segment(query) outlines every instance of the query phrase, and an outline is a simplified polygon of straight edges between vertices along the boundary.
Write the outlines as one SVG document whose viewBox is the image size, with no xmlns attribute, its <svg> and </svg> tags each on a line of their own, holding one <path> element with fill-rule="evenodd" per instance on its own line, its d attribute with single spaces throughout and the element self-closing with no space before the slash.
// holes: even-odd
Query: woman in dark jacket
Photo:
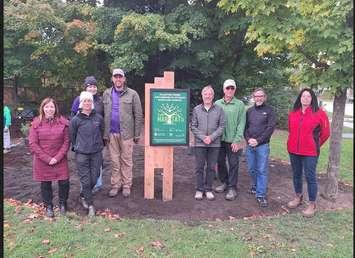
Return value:
<svg viewBox="0 0 355 258">
<path fill-rule="evenodd" d="M 54 217 L 54 214 L 52 200 L 53 196 L 52 191 L 52 181 L 58 181 L 59 191 L 59 201 L 60 213 L 64 215 L 67 209 L 67 202 L 69 191 L 69 174 L 67 156 L 67 152 L 69 148 L 69 129 L 68 131 L 69 122 L 66 118 L 62 117 L 59 113 L 57 104 L 53 98 L 47 98 L 42 101 L 39 110 L 39 116 L 34 119 L 31 125 L 29 136 L 29 143 L 31 151 L 33 155 L 33 177 L 35 181 L 41 181 L 41 192 L 45 207 L 46 207 L 46 215 L 49 217 Z"/>
<path fill-rule="evenodd" d="M 289 113 L 288 122 L 289 134 L 287 143 L 287 147 L 293 172 L 293 182 L 296 195 L 295 199 L 287 203 L 288 208 L 295 208 L 302 204 L 303 199 L 302 180 L 302 174 L 304 170 L 306 179 L 309 199 L 309 205 L 302 212 L 305 217 L 313 217 L 316 211 L 316 201 L 318 186 L 316 172 L 316 168 L 320 152 L 320 148 L 326 141 L 329 137 L 330 133 L 329 122 L 328 118 L 325 112 L 318 107 L 317 97 L 312 89 L 305 88 L 299 94 L 294 104 L 293 110 Z"/>
<path fill-rule="evenodd" d="M 98 92 L 97 87 L 97 81 L 95 77 L 93 76 L 87 76 L 84 81 L 84 86 L 86 91 L 92 93 L 94 101 L 94 107 L 95 111 L 103 117 L 104 117 L 104 108 L 102 99 L 97 92 Z M 95 185 L 93 189 L 93 193 L 97 192 L 102 189 L 103 185 L 103 181 L 102 177 L 103 171 L 103 164 L 100 169 L 100 176 L 99 176 Z M 72 104 L 71 113 L 71 117 L 73 117 L 78 113 L 79 109 L 80 100 L 78 95 L 74 100 Z"/>
<path fill-rule="evenodd" d="M 73 117 L 70 123 L 70 137 L 73 150 L 75 153 L 75 157 L 78 173 L 82 187 L 82 205 L 89 210 L 88 215 L 91 216 L 95 216 L 95 208 L 93 204 L 92 190 L 95 185 L 100 173 L 100 168 L 102 164 L 103 135 L 104 127 L 103 117 L 94 110 L 93 97 L 90 92 L 84 91 L 80 95 L 79 113 Z"/>
</svg>

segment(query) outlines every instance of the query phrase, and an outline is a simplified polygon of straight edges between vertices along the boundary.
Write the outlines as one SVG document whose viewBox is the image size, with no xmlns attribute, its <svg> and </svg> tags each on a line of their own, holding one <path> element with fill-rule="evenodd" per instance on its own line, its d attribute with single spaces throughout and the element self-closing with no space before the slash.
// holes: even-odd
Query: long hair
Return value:
<svg viewBox="0 0 355 258">
<path fill-rule="evenodd" d="M 42 121 L 45 117 L 44 110 L 44 106 L 49 103 L 52 102 L 54 104 L 55 108 L 54 118 L 58 118 L 60 116 L 58 107 L 57 103 L 53 98 L 49 97 L 45 98 L 41 103 L 39 109 L 39 119 Z"/>
<path fill-rule="evenodd" d="M 293 107 L 293 111 L 295 111 L 301 108 L 302 107 L 301 100 L 302 93 L 306 91 L 310 93 L 312 99 L 311 101 L 311 105 L 310 105 L 313 112 L 317 112 L 319 110 L 318 101 L 316 96 L 313 90 L 309 88 L 306 88 L 302 89 L 297 98 L 295 102 Z"/>
</svg>

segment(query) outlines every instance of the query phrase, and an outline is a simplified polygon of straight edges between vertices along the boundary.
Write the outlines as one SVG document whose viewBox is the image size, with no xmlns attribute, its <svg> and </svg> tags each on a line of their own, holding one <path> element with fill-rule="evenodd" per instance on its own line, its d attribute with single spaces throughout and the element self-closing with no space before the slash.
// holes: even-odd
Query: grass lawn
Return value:
<svg viewBox="0 0 355 258">
<path fill-rule="evenodd" d="M 305 219 L 299 214 L 286 215 L 281 217 L 263 218 L 244 220 L 239 220 L 187 223 L 163 220 L 133 220 L 129 219 L 115 220 L 99 217 L 92 219 L 79 217 L 73 214 L 69 216 L 58 218 L 54 221 L 35 216 L 34 210 L 23 204 L 18 205 L 5 200 L 4 205 L 4 257 L 224 257 L 349 257 L 353 257 L 353 215 L 351 210 L 319 212 L 313 219 Z"/>
<path fill-rule="evenodd" d="M 342 142 L 341 156 L 340 165 L 340 180 L 349 184 L 353 185 L 353 154 L 354 156 L 353 147 L 353 139 L 343 139 Z M 271 152 L 270 156 L 275 159 L 279 159 L 289 161 L 289 158 L 287 150 L 287 141 L 288 131 L 282 131 L 278 130 L 273 133 L 270 143 L 271 143 Z M 329 139 L 321 149 L 321 153 L 318 164 L 317 169 L 320 173 L 326 173 L 327 165 L 328 161 L 329 145 Z"/>
</svg>

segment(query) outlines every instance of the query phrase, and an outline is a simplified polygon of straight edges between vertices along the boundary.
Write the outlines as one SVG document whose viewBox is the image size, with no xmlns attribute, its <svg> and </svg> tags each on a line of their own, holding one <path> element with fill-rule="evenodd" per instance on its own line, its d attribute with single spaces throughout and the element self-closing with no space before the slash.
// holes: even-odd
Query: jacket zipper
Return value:
<svg viewBox="0 0 355 258">
<path fill-rule="evenodd" d="M 297 149 L 297 153 L 299 153 L 300 138 L 300 130 L 303 120 L 303 114 L 301 110 L 301 117 L 298 127 L 298 136 Z"/>
</svg>

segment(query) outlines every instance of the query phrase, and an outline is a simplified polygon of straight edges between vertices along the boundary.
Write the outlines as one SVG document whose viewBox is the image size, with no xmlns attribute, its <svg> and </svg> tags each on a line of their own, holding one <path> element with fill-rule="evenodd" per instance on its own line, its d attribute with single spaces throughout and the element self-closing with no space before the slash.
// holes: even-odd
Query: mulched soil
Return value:
<svg viewBox="0 0 355 258">
<path fill-rule="evenodd" d="M 247 193 L 250 184 L 250 180 L 247 173 L 245 156 L 241 158 L 239 173 L 238 196 L 235 201 L 226 201 L 223 194 L 216 194 L 216 201 L 205 200 L 197 201 L 194 198 L 195 189 L 194 158 L 190 150 L 186 147 L 174 147 L 174 168 L 173 201 L 162 202 L 162 179 L 161 172 L 155 175 L 155 199 L 151 200 L 144 199 L 144 146 L 141 144 L 134 147 L 134 155 L 133 184 L 131 196 L 124 199 L 121 193 L 113 198 L 109 198 L 107 194 L 110 188 L 110 167 L 108 150 L 104 150 L 105 161 L 104 178 L 104 188 L 94 196 L 94 203 L 98 211 L 108 211 L 125 218 L 142 218 L 171 219 L 196 223 L 200 220 L 228 220 L 236 218 L 267 216 L 275 216 L 290 213 L 300 213 L 304 205 L 294 210 L 286 209 L 286 203 L 293 198 L 292 174 L 289 162 L 270 160 L 268 198 L 269 204 L 268 208 L 259 208 L 254 197 Z M 10 153 L 4 154 L 3 188 L 4 198 L 11 198 L 25 202 L 31 200 L 36 203 L 41 204 L 40 184 L 32 180 L 32 157 L 28 147 L 23 142 L 12 148 Z M 338 198 L 335 202 L 328 201 L 318 196 L 318 210 L 339 209 L 353 207 L 353 188 L 340 183 Z M 73 153 L 68 151 L 71 172 L 70 185 L 70 196 L 68 202 L 69 210 L 83 216 L 88 212 L 79 204 L 79 192 L 80 188 L 79 179 L 76 173 L 73 157 Z M 57 184 L 53 183 L 54 205 L 58 204 Z M 325 184 L 325 177 L 319 177 L 319 184 L 320 191 Z M 215 180 L 214 185 L 219 185 L 219 180 Z M 306 183 L 303 188 L 306 189 Z"/>
</svg>

